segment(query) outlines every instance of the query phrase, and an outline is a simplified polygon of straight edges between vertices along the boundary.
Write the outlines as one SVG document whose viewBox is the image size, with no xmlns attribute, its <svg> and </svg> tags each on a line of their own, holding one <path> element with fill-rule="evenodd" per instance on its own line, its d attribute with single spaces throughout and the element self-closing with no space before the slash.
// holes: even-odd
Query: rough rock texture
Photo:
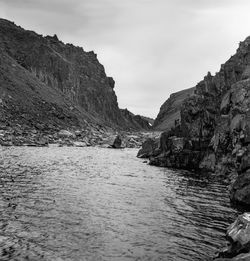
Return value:
<svg viewBox="0 0 250 261">
<path fill-rule="evenodd" d="M 230 243 L 228 247 L 223 251 L 219 253 L 219 258 L 214 260 L 220 261 L 218 260 L 250 260 L 250 253 L 249 255 L 250 247 L 250 214 L 248 213 L 244 213 L 237 218 L 234 223 L 230 225 L 227 231 L 227 238 L 229 242 Z"/>
<path fill-rule="evenodd" d="M 250 142 L 250 53 L 250 36 L 243 42 L 241 42 L 237 51 L 225 64 L 221 65 L 220 71 L 213 76 L 209 73 L 205 76 L 203 80 L 196 85 L 193 95 L 183 101 L 180 112 L 181 116 L 181 120 L 175 123 L 173 128 L 163 133 L 160 142 L 160 150 L 158 155 L 150 158 L 150 164 L 170 167 L 211 171 L 216 172 L 221 175 L 229 175 L 240 173 L 233 188 L 231 196 L 233 200 L 246 204 L 250 204 L 250 192 L 249 188 L 250 182 L 248 175 L 249 161 L 249 152 L 248 145 Z"/>
<path fill-rule="evenodd" d="M 184 90 L 171 94 L 170 96 L 161 107 L 158 115 L 154 122 L 153 127 L 155 130 L 159 130 L 164 131 L 169 130 L 173 127 L 174 127 L 177 121 L 180 121 L 181 117 L 180 113 L 181 107 L 182 104 L 184 100 L 194 94 L 194 92 L 195 88 L 191 88 Z"/>
<path fill-rule="evenodd" d="M 159 147 L 159 140 L 150 138 L 149 138 L 142 144 L 142 148 L 139 151 L 137 155 L 138 158 L 148 158 L 152 156 L 157 155 L 157 150 Z"/>
<path fill-rule="evenodd" d="M 121 148 L 122 143 L 122 139 L 121 139 L 120 135 L 117 135 L 114 140 L 113 145 L 112 143 L 112 148 Z"/>
<path fill-rule="evenodd" d="M 0 19 L 0 104 L 3 108 L 2 113 L 11 120 L 21 123 L 23 126 L 23 121 L 19 121 L 22 117 L 27 125 L 32 125 L 34 121 L 41 124 L 50 124 L 56 126 L 59 124 L 69 126 L 86 124 L 86 121 L 108 126 L 130 129 L 143 129 L 139 122 L 135 123 L 124 118 L 118 106 L 117 99 L 114 89 L 115 82 L 111 77 L 107 77 L 104 68 L 99 62 L 94 52 L 86 52 L 80 47 L 76 47 L 71 44 L 65 44 L 59 40 L 56 35 L 43 37 L 31 31 L 27 31 L 4 19 Z"/>
<path fill-rule="evenodd" d="M 126 109 L 120 109 L 122 115 L 125 120 L 127 126 L 128 125 L 133 124 L 134 127 L 138 129 L 150 130 L 151 129 L 150 120 L 144 117 L 139 115 L 135 115 Z"/>
</svg>

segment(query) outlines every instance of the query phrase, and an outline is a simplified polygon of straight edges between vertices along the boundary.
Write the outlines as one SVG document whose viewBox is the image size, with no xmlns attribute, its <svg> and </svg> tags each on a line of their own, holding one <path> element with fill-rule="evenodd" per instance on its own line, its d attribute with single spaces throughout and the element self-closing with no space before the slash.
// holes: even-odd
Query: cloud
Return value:
<svg viewBox="0 0 250 261">
<path fill-rule="evenodd" d="M 248 13 L 250 5 L 248 0 L 141 0 L 70 0 L 0 0 L 0 15 L 19 24 L 24 27 L 45 35 L 55 33 L 64 41 L 73 43 L 82 47 L 86 50 L 94 50 L 98 55 L 99 60 L 104 64 L 107 74 L 113 76 L 116 81 L 116 91 L 120 107 L 126 107 L 136 113 L 152 116 L 156 116 L 161 104 L 166 100 L 171 93 L 180 90 L 194 86 L 209 71 L 215 72 L 219 70 L 220 64 L 225 62 L 235 51 L 238 43 L 250 34 L 248 27 L 250 20 Z"/>
</svg>

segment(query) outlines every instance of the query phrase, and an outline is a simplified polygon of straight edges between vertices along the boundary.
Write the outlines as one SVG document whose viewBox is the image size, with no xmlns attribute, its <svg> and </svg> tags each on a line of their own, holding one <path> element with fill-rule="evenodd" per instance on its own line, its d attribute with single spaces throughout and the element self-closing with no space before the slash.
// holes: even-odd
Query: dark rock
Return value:
<svg viewBox="0 0 250 261">
<path fill-rule="evenodd" d="M 117 135 L 112 145 L 112 148 L 121 148 L 122 142 L 120 135 Z"/>
<path fill-rule="evenodd" d="M 2 122 L 11 124 L 18 123 L 22 125 L 26 124 L 31 128 L 35 128 L 39 131 L 46 132 L 49 126 L 60 129 L 69 129 L 73 126 L 85 128 L 87 124 L 100 125 L 100 124 L 114 128 L 140 130 L 146 128 L 146 122 L 139 118 L 131 120 L 124 117 L 118 106 L 117 98 L 114 89 L 115 82 L 111 77 L 107 77 L 104 67 L 99 62 L 94 52 L 85 52 L 82 48 L 73 46 L 72 44 L 64 44 L 56 35 L 44 37 L 33 32 L 27 31 L 20 27 L 4 19 L 0 19 L 0 84 L 1 88 L 0 93 L 0 118 Z"/>
<path fill-rule="evenodd" d="M 156 151 L 156 149 L 157 149 L 159 145 L 158 146 L 158 141 L 154 139 L 150 138 L 149 138 L 142 144 L 142 148 L 139 151 L 137 155 L 138 158 L 148 158 L 153 155 L 155 155 Z"/>
<path fill-rule="evenodd" d="M 250 66 L 250 59 L 246 59 L 246 55 L 250 57 L 250 36 L 239 46 L 239 48 L 236 53 L 225 64 L 221 65 L 220 71 L 213 76 L 209 73 L 194 87 L 194 92 L 184 98 L 184 93 L 173 94 L 162 106 L 160 112 L 155 121 L 155 126 L 163 126 L 164 131 L 160 139 L 160 144 L 158 154 L 150 157 L 150 164 L 169 167 L 180 168 L 190 168 L 198 170 L 213 171 L 218 172 L 219 175 L 230 175 L 239 172 L 245 172 L 249 167 L 249 156 L 245 153 L 246 147 L 250 142 L 250 80 L 249 76 Z M 176 107 L 179 107 L 179 116 L 169 129 L 168 119 L 171 123 Z M 241 170 L 238 168 L 241 163 Z M 239 175 L 239 179 L 243 176 Z"/>
<path fill-rule="evenodd" d="M 192 88 L 174 93 L 170 95 L 169 99 L 161 106 L 159 114 L 157 116 L 156 120 L 154 121 L 153 128 L 155 130 L 165 131 L 169 130 L 174 127 L 177 123 L 177 122 L 181 117 L 180 113 L 182 104 L 185 99 L 194 94 L 195 88 Z"/>
<path fill-rule="evenodd" d="M 127 122 L 128 124 L 131 123 L 138 129 L 150 130 L 151 128 L 151 126 L 149 122 L 151 120 L 139 115 L 135 115 L 126 109 L 122 109 L 120 110 L 123 117 Z"/>
<path fill-rule="evenodd" d="M 248 145 L 246 152 L 245 150 L 241 158 L 241 164 L 240 168 L 241 172 L 244 172 L 250 168 L 250 145 Z"/>
<path fill-rule="evenodd" d="M 227 260 L 228 257 L 230 261 L 231 260 L 249 260 L 250 254 L 249 255 L 250 247 L 250 213 L 244 213 L 237 218 L 233 224 L 231 224 L 227 230 L 227 237 L 230 243 L 230 245 L 223 251 L 219 253 L 218 259 L 214 259 L 217 260 Z"/>
<path fill-rule="evenodd" d="M 234 183 L 232 187 L 230 196 L 232 201 L 235 203 L 242 205 L 250 205 L 250 170 L 247 171 L 239 175 Z"/>
</svg>

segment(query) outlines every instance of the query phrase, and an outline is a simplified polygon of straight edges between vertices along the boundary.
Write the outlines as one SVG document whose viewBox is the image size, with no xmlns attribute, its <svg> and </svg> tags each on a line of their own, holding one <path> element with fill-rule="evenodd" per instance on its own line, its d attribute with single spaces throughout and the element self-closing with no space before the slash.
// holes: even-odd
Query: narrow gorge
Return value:
<svg viewBox="0 0 250 261">
<path fill-rule="evenodd" d="M 104 68 L 93 51 L 87 52 L 81 47 L 63 43 L 56 35 L 44 36 L 25 29 L 6 19 L 0 19 L 0 229 L 0 260 L 8 260 L 99 260 L 103 261 L 118 260 L 250 260 L 250 215 L 244 212 L 249 210 L 250 200 L 250 36 L 241 42 L 235 54 L 221 66 L 219 72 L 212 76 L 210 72 L 195 86 L 171 94 L 161 107 L 155 120 L 145 115 L 137 115 L 127 109 L 120 109 L 115 91 L 115 80 L 107 75 Z M 222 251 L 226 229 L 230 245 Z M 237 216 L 236 221 L 227 229 Z"/>
</svg>

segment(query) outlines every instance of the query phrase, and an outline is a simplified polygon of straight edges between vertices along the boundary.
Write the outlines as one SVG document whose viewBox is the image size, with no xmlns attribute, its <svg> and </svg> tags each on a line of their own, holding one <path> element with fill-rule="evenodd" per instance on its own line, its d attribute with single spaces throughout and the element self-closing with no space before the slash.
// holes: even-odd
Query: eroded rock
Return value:
<svg viewBox="0 0 250 261">
<path fill-rule="evenodd" d="M 233 258 L 229 260 L 248 260 L 249 256 L 250 246 L 250 213 L 244 213 L 237 218 L 234 223 L 231 224 L 227 230 L 227 237 L 229 241 L 229 245 L 225 250 L 220 253 L 219 254 L 219 258 L 214 260 L 228 260 L 223 258 Z"/>
</svg>

